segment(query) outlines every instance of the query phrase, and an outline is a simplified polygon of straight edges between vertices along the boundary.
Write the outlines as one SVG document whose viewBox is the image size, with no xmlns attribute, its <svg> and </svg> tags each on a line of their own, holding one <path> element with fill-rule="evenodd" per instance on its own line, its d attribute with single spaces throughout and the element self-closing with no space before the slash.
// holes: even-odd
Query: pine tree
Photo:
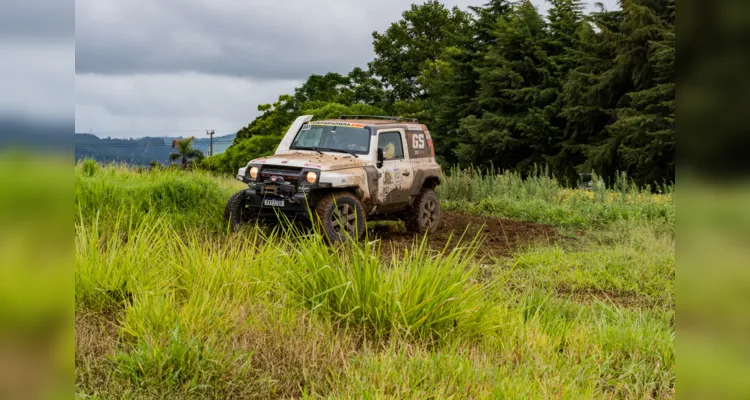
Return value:
<svg viewBox="0 0 750 400">
<path fill-rule="evenodd" d="M 675 152 L 675 46 L 674 1 L 670 0 L 657 2 L 635 2 L 628 4 L 629 17 L 624 25 L 633 35 L 641 46 L 637 47 L 639 58 L 645 58 L 647 62 L 643 65 L 636 64 L 634 79 L 635 91 L 626 94 L 622 100 L 617 112 L 617 121 L 608 128 L 614 139 L 619 141 L 618 155 L 621 164 L 618 169 L 628 172 L 631 178 L 642 184 L 657 184 L 674 181 L 675 168 L 674 164 Z"/>
<path fill-rule="evenodd" d="M 611 177 L 618 171 L 627 172 L 639 185 L 674 181 L 675 88 L 674 83 L 674 0 L 623 0 L 617 26 L 603 24 L 601 34 L 603 45 L 616 49 L 611 68 L 599 74 L 597 86 L 601 89 L 600 106 L 611 119 L 598 137 L 591 138 L 586 146 L 587 160 L 582 166 Z"/>
<path fill-rule="evenodd" d="M 547 15 L 548 20 L 549 36 L 545 48 L 549 56 L 553 58 L 553 61 L 556 66 L 559 75 L 563 76 L 569 71 L 579 66 L 580 62 L 579 56 L 580 56 L 579 46 L 580 40 L 579 33 L 584 24 L 583 13 L 583 5 L 581 0 L 547 0 L 551 5 Z"/>
<path fill-rule="evenodd" d="M 477 69 L 482 67 L 488 48 L 496 43 L 496 37 L 493 31 L 498 19 L 506 16 L 511 8 L 507 0 L 492 0 L 480 7 L 469 7 L 475 16 L 469 31 L 452 32 L 451 40 L 455 45 L 447 48 L 438 60 L 427 65 L 423 74 L 424 85 L 429 95 L 427 103 L 431 116 L 433 132 L 436 137 L 436 151 L 444 162 L 455 163 L 460 161 L 454 150 L 464 139 L 466 133 L 460 130 L 460 119 L 481 113 L 482 108 L 476 100 L 479 87 L 479 75 Z"/>
<path fill-rule="evenodd" d="M 593 61 L 587 51 L 586 44 L 594 34 L 584 17 L 582 3 L 578 0 L 548 0 L 552 7 L 548 11 L 548 25 L 549 33 L 545 46 L 546 51 L 550 58 L 553 65 L 551 73 L 553 77 L 556 101 L 545 108 L 546 117 L 553 128 L 550 132 L 551 138 L 549 149 L 550 153 L 545 156 L 545 162 L 550 166 L 551 170 L 559 179 L 569 182 L 576 182 L 576 167 L 585 161 L 583 152 L 579 151 L 577 141 L 581 138 L 579 127 L 570 125 L 563 113 L 565 106 L 565 97 L 564 86 L 571 75 L 575 74 L 575 70 Z"/>
<path fill-rule="evenodd" d="M 491 46 L 480 67 L 476 69 L 479 74 L 478 104 L 483 110 L 480 116 L 470 116 L 461 120 L 461 126 L 468 134 L 468 142 L 460 144 L 457 153 L 462 160 L 472 160 L 474 164 L 486 165 L 491 161 L 496 167 L 517 169 L 523 171 L 531 170 L 535 163 L 542 164 L 549 149 L 552 128 L 545 116 L 544 108 L 555 101 L 554 83 L 550 81 L 553 66 L 543 47 L 547 36 L 545 24 L 535 8 L 528 0 L 516 5 L 506 20 L 502 18 L 497 21 L 494 32 L 497 43 Z"/>
<path fill-rule="evenodd" d="M 606 167 L 609 154 L 604 147 L 599 153 L 591 152 L 591 143 L 603 143 L 608 138 L 606 128 L 613 120 L 613 109 L 619 100 L 622 82 L 612 79 L 623 75 L 613 71 L 617 50 L 616 42 L 607 39 L 608 34 L 619 31 L 623 15 L 622 11 L 600 11 L 585 18 L 585 23 L 581 25 L 577 33 L 577 43 L 574 50 L 574 54 L 578 60 L 578 65 L 567 74 L 557 104 L 558 110 L 558 123 L 564 126 L 560 133 L 559 153 L 550 158 L 550 163 L 557 174 L 573 180 L 577 172 L 590 172 L 594 170 L 601 175 L 611 174 L 612 170 Z"/>
<path fill-rule="evenodd" d="M 497 38 L 495 30 L 498 18 L 506 16 L 511 10 L 512 6 L 508 0 L 491 0 L 480 7 L 470 5 L 469 9 L 475 13 L 474 34 L 474 38 L 478 48 L 484 50 L 488 47 L 497 44 Z"/>
<path fill-rule="evenodd" d="M 243 146 L 232 146 L 224 157 L 233 164 L 247 155 L 267 152 L 297 114 L 309 113 L 332 116 L 347 112 L 392 112 L 415 117 L 428 124 L 436 140 L 436 154 L 443 163 L 490 165 L 526 172 L 536 164 L 548 164 L 555 175 L 572 183 L 580 172 L 593 171 L 612 180 L 617 171 L 626 172 L 641 185 L 674 181 L 675 125 L 675 0 L 621 0 L 621 10 L 583 14 L 580 0 L 547 0 L 551 5 L 546 22 L 529 1 L 492 0 L 480 7 L 469 7 L 474 15 L 455 9 L 449 10 L 435 0 L 413 6 L 383 34 L 374 34 L 376 58 L 370 65 L 375 73 L 357 68 L 347 75 L 333 73 L 312 76 L 291 96 L 281 96 L 275 104 L 258 107 L 262 114 L 238 133 L 236 141 Z"/>
</svg>

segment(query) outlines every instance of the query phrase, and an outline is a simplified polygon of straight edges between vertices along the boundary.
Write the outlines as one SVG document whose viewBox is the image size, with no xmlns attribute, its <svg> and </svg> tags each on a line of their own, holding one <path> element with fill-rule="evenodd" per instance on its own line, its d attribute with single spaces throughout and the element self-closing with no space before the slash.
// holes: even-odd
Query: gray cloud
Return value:
<svg viewBox="0 0 750 400">
<path fill-rule="evenodd" d="M 0 97 L 0 114 L 29 118 L 60 119 L 71 119 L 74 109 L 73 101 L 74 85 L 74 56 L 72 39 L 68 43 L 60 42 L 47 43 L 38 41 L 0 41 L 0 52 L 3 56 L 3 61 L 0 65 L 0 74 L 3 93 Z"/>
<path fill-rule="evenodd" d="M 257 104 L 274 102 L 280 94 L 289 93 L 310 75 L 331 72 L 346 73 L 356 66 L 365 66 L 373 57 L 371 32 L 385 30 L 391 23 L 397 21 L 414 0 L 287 0 L 265 1 L 219 0 L 77 0 L 75 7 L 76 29 L 76 130 L 114 136 L 140 136 L 189 130 L 237 130 L 257 116 Z M 469 5 L 480 5 L 486 0 L 443 0 L 447 6 L 465 9 Z M 543 12 L 549 7 L 541 0 L 533 0 Z M 616 0 L 606 0 L 606 4 L 614 9 Z"/>
<path fill-rule="evenodd" d="M 224 0 L 77 0 L 76 7 L 77 71 L 81 73 L 115 74 L 193 72 L 265 79 L 301 79 L 313 73 L 345 72 L 358 65 L 363 65 L 372 58 L 371 34 L 375 30 L 383 31 L 391 22 L 398 20 L 402 12 L 410 6 L 411 0 L 363 0 L 355 1 L 321 0 L 240 1 Z M 445 4 L 465 9 L 469 5 L 483 3 L 475 0 L 447 0 Z M 542 1 L 536 2 L 544 11 L 548 5 Z"/>
<path fill-rule="evenodd" d="M 257 114 L 257 105 L 275 100 L 279 94 L 290 92 L 302 82 L 294 80 L 290 81 L 272 80 L 259 81 L 194 73 L 153 74 L 130 76 L 108 76 L 89 74 L 76 75 L 76 132 L 92 132 L 100 136 L 124 137 L 128 136 L 183 135 L 187 132 L 200 132 L 207 129 L 214 129 L 219 133 L 231 133 L 250 122 Z"/>
<path fill-rule="evenodd" d="M 30 39 L 63 40 L 68 41 L 74 36 L 75 28 L 75 16 L 74 1 L 66 0 L 20 0 L 4 2 L 0 15 L 0 37 L 4 39 Z"/>
<path fill-rule="evenodd" d="M 193 72 L 265 79 L 298 79 L 313 73 L 336 71 L 344 72 L 364 63 L 371 57 L 371 31 L 389 19 L 382 10 L 400 10 L 396 0 L 373 2 L 344 2 L 329 0 L 312 2 L 303 0 L 258 2 L 196 0 L 124 1 L 112 0 L 78 0 L 76 7 L 77 35 L 77 71 L 83 73 L 115 74 Z"/>
<path fill-rule="evenodd" d="M 74 55 L 74 2 L 66 0 L 25 0 L 4 2 L 0 16 L 0 52 L 4 60 L 0 64 L 0 85 L 3 90 L 0 100 L 0 119 L 19 121 L 18 127 L 46 124 L 51 121 L 63 121 L 70 126 L 73 117 L 74 107 L 73 103 L 75 60 Z M 7 124 L 0 130 L 9 129 Z"/>
</svg>

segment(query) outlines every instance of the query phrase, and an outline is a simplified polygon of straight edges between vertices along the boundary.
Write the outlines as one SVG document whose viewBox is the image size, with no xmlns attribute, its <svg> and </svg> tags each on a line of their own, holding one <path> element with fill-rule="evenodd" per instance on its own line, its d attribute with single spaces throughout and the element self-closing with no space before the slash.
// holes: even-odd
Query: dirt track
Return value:
<svg viewBox="0 0 750 400">
<path fill-rule="evenodd" d="M 556 236 L 554 229 L 550 226 L 531 222 L 525 222 L 489 217 L 483 217 L 451 212 L 443 212 L 440 230 L 427 236 L 430 248 L 437 250 L 443 249 L 448 242 L 455 244 L 460 236 L 464 235 L 464 243 L 469 243 L 481 229 L 480 236 L 483 240 L 483 244 L 480 248 L 479 256 L 498 257 L 508 256 L 515 248 L 529 243 L 538 242 L 548 243 L 554 241 Z M 384 245 L 383 250 L 397 249 L 409 247 L 415 239 L 415 235 L 408 233 L 401 224 L 389 223 L 381 223 L 370 228 L 369 233 L 371 238 L 375 237 L 381 239 Z"/>
</svg>

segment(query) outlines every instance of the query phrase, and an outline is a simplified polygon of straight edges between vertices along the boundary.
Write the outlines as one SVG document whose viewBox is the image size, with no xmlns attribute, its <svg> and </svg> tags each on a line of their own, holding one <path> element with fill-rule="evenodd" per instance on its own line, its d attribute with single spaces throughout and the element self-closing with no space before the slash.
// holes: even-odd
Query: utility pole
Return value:
<svg viewBox="0 0 750 400">
<path fill-rule="evenodd" d="M 213 135 L 215 134 L 214 130 L 208 131 L 207 129 L 207 135 L 211 136 L 210 137 L 209 152 L 209 156 L 212 156 L 213 154 Z"/>
</svg>

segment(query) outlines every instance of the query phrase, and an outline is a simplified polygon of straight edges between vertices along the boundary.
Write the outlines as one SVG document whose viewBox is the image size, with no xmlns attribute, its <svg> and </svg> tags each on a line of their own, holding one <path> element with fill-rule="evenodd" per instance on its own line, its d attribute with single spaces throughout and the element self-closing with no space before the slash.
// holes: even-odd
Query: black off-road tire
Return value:
<svg viewBox="0 0 750 400">
<path fill-rule="evenodd" d="M 318 201 L 315 207 L 315 214 L 318 219 L 318 223 L 322 231 L 331 242 L 341 242 L 350 239 L 359 240 L 365 231 L 366 221 L 364 210 L 358 198 L 350 192 L 337 192 L 335 193 L 327 194 Z"/>
<path fill-rule="evenodd" d="M 224 214 L 224 220 L 229 222 L 229 223 L 232 228 L 236 228 L 242 224 L 251 221 L 256 213 L 247 204 L 247 190 L 243 190 L 234 194 L 228 201 L 225 207 Z"/>
<path fill-rule="evenodd" d="M 406 228 L 412 232 L 422 234 L 429 231 L 434 231 L 439 228 L 441 212 L 439 199 L 435 191 L 431 189 L 423 188 L 415 200 L 407 216 L 405 223 Z"/>
</svg>

